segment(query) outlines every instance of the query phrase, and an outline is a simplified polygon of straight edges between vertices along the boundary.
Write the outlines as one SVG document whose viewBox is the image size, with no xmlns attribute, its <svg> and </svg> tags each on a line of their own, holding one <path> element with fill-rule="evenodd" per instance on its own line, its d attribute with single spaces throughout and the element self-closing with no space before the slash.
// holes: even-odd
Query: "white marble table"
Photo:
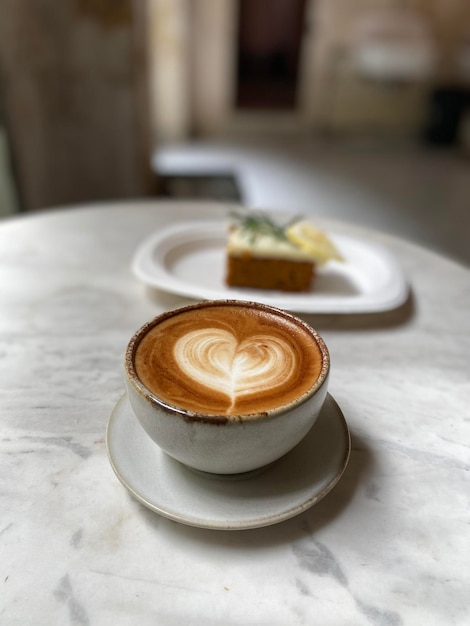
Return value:
<svg viewBox="0 0 470 626">
<path fill-rule="evenodd" d="M 108 461 L 104 438 L 107 419 L 124 390 L 121 367 L 124 348 L 134 329 L 161 311 L 186 303 L 187 299 L 147 289 L 133 278 L 129 265 L 134 250 L 146 235 L 169 221 L 221 214 L 227 206 L 143 202 L 72 209 L 0 222 L 0 624 L 144 625 L 353 625 L 376 626 L 469 624 L 470 617 L 470 386 L 470 271 L 433 253 L 394 238 L 338 224 L 334 226 L 384 244 L 399 258 L 412 286 L 412 299 L 398 310 L 380 314 L 345 316 L 305 315 L 326 339 L 332 356 L 331 392 L 340 405 L 351 428 L 352 450 L 349 467 L 335 489 L 309 511 L 275 526 L 238 532 L 205 530 L 176 523 L 149 511 L 132 498 L 116 478 Z"/>
</svg>

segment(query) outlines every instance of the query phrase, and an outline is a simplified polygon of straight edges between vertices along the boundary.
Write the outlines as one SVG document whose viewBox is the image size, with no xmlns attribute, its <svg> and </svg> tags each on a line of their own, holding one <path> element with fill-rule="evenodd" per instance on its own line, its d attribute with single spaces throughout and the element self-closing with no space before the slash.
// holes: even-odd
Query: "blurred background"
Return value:
<svg viewBox="0 0 470 626">
<path fill-rule="evenodd" d="M 299 211 L 353 222 L 395 233 L 443 252 L 461 262 L 470 264 L 470 94 L 470 0 L 145 0 L 2 0 L 0 22 L 0 216 L 93 202 L 145 197 L 237 200 L 251 206 Z"/>
</svg>

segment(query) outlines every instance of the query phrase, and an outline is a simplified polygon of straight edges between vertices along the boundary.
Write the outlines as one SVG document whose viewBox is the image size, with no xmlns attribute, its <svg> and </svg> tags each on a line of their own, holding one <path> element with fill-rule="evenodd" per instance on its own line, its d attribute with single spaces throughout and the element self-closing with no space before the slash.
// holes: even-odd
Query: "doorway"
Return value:
<svg viewBox="0 0 470 626">
<path fill-rule="evenodd" d="M 292 110 L 296 108 L 301 44 L 305 20 L 306 0 L 239 0 L 238 19 L 237 81 L 236 90 L 236 108 L 240 110 Z"/>
</svg>

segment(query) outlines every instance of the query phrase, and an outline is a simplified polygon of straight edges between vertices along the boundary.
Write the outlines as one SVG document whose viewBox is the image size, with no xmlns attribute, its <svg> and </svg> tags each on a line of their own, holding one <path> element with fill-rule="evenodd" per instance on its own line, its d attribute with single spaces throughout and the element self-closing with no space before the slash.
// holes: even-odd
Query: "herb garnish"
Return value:
<svg viewBox="0 0 470 626">
<path fill-rule="evenodd" d="M 237 221 L 240 229 L 245 231 L 249 234 L 251 243 L 253 243 L 259 235 L 267 235 L 279 240 L 289 241 L 285 232 L 289 226 L 298 221 L 301 217 L 297 216 L 290 220 L 283 226 L 278 224 L 266 214 L 252 211 L 245 212 L 247 213 L 231 212 L 230 214 L 232 218 Z"/>
</svg>

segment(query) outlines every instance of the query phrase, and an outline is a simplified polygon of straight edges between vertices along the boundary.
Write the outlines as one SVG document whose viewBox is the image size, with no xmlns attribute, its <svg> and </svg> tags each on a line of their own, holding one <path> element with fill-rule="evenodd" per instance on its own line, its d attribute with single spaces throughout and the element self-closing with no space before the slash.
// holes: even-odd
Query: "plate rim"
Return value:
<svg viewBox="0 0 470 626">
<path fill-rule="evenodd" d="M 290 507 L 286 507 L 280 512 L 262 517 L 239 520 L 240 521 L 229 520 L 225 522 L 217 522 L 212 519 L 185 515 L 176 513 L 156 504 L 140 493 L 127 481 L 120 471 L 111 450 L 112 446 L 110 442 L 113 423 L 117 418 L 118 412 L 127 401 L 127 411 L 132 410 L 128 401 L 127 391 L 118 399 L 107 421 L 105 440 L 108 460 L 118 480 L 137 501 L 150 510 L 168 519 L 188 526 L 212 530 L 247 530 L 271 526 L 288 520 L 304 512 L 322 500 L 337 484 L 346 470 L 349 463 L 351 452 L 351 436 L 349 427 L 342 411 L 334 397 L 328 392 L 325 402 L 331 405 L 343 434 L 341 448 L 341 460 L 334 475 L 329 482 L 302 502 Z M 206 478 L 208 480 L 231 480 L 227 478 L 215 476 Z M 166 454 L 161 450 L 157 448 L 157 454 Z M 138 426 L 137 419 L 134 426 Z M 252 478 L 247 478 L 243 480 L 252 480 Z M 253 479 L 257 478 L 255 473 Z"/>
<path fill-rule="evenodd" d="M 154 257 L 159 248 L 172 238 L 186 233 L 193 238 L 195 234 L 211 239 L 216 237 L 216 232 L 222 233 L 227 221 L 224 218 L 217 219 L 187 220 L 169 224 L 155 231 L 143 240 L 134 253 L 130 267 L 135 277 L 147 285 L 176 295 L 199 299 L 223 299 L 256 300 L 271 305 L 302 313 L 341 313 L 346 314 L 384 312 L 398 308 L 406 301 L 409 295 L 409 284 L 399 263 L 387 248 L 376 242 L 367 242 L 356 236 L 329 230 L 330 236 L 359 244 L 384 262 L 389 272 L 389 278 L 392 282 L 393 290 L 374 298 L 369 294 L 360 294 L 342 300 L 330 295 L 324 296 L 316 294 L 271 292 L 253 289 L 231 288 L 209 288 L 188 283 L 175 278 L 161 265 L 155 263 Z M 151 273 L 148 266 L 152 267 Z"/>
</svg>

